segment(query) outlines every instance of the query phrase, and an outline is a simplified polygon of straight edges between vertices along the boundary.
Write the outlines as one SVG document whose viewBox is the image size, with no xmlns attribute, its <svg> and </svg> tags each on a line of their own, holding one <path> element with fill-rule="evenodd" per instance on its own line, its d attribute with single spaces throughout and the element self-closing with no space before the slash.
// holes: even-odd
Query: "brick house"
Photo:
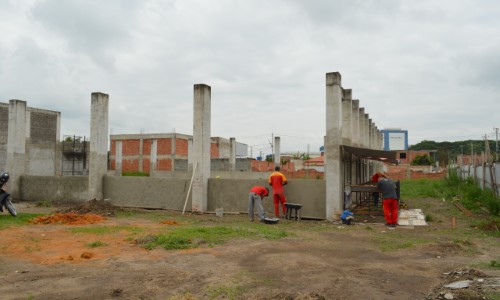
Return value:
<svg viewBox="0 0 500 300">
<path fill-rule="evenodd" d="M 121 172 L 134 172 L 149 173 L 153 170 L 158 171 L 186 171 L 191 158 L 190 154 L 192 145 L 192 136 L 190 135 L 175 133 L 168 133 L 164 134 L 132 134 L 110 135 L 110 155 L 109 159 L 110 163 L 109 170 L 121 170 Z M 229 139 L 218 137 L 211 137 L 211 159 L 228 159 L 230 155 L 230 143 Z M 247 145 L 236 142 L 236 157 L 247 157 Z"/>
</svg>

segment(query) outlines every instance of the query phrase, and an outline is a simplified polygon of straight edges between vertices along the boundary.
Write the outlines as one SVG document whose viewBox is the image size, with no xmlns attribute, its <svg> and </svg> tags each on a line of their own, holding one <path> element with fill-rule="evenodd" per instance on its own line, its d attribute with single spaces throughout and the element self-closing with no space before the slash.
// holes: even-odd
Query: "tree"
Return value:
<svg viewBox="0 0 500 300">
<path fill-rule="evenodd" d="M 434 160 L 428 155 L 427 154 L 425 155 L 418 155 L 412 160 L 411 164 L 414 165 L 430 165 L 434 164 Z"/>
</svg>

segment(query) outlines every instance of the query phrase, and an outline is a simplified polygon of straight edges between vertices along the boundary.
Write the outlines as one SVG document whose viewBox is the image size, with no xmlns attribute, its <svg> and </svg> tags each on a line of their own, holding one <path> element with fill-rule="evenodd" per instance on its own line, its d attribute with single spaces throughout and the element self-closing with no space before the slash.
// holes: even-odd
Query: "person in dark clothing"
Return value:
<svg viewBox="0 0 500 300">
<path fill-rule="evenodd" d="M 386 225 L 390 228 L 394 228 L 397 226 L 398 216 L 398 203 L 396 191 L 396 185 L 393 181 L 389 179 L 384 175 L 383 175 L 378 178 L 377 188 L 382 192 L 383 206 L 384 216 L 386 221 Z"/>
</svg>

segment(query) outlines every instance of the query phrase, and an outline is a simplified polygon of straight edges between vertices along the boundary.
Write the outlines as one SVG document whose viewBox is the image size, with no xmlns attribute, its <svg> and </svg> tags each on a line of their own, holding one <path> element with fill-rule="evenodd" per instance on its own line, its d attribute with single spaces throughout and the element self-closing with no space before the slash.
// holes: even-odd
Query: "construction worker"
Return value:
<svg viewBox="0 0 500 300">
<path fill-rule="evenodd" d="M 396 185 L 393 181 L 389 179 L 384 175 L 378 177 L 377 188 L 382 192 L 383 206 L 384 215 L 386 222 L 386 226 L 392 229 L 397 226 L 398 218 L 398 201 L 396 191 Z"/>
<path fill-rule="evenodd" d="M 287 183 L 287 179 L 280 171 L 280 167 L 276 166 L 274 172 L 270 176 L 268 181 L 269 185 L 271 185 L 273 189 L 273 198 L 275 210 L 275 216 L 279 218 L 279 205 L 281 202 L 283 213 L 286 217 L 286 199 L 284 193 L 284 187 Z"/>
<path fill-rule="evenodd" d="M 255 186 L 250 189 L 249 194 L 248 209 L 248 213 L 250 222 L 254 222 L 254 205 L 256 205 L 257 209 L 258 217 L 260 222 L 264 222 L 266 216 L 265 215 L 264 209 L 262 203 L 263 199 L 267 196 L 268 196 L 269 192 L 268 188 L 260 186 Z"/>
</svg>

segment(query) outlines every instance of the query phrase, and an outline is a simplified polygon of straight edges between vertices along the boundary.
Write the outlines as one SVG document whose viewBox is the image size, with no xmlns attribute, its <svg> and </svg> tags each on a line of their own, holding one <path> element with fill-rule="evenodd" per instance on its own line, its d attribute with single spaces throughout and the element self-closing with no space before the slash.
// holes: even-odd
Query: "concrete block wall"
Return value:
<svg viewBox="0 0 500 300">
<path fill-rule="evenodd" d="M 4 103 L 0 103 L 0 172 L 6 171 L 7 159 L 7 149 L 8 129 L 8 123 L 9 105 Z"/>
<path fill-rule="evenodd" d="M 21 200 L 31 202 L 47 201 L 70 202 L 81 202 L 89 200 L 88 193 L 88 176 L 35 176 L 25 175 L 21 177 L 21 185 L 20 194 Z"/>
<path fill-rule="evenodd" d="M 103 185 L 103 196 L 116 206 L 167 209 L 182 210 L 186 199 L 187 192 L 189 188 L 190 178 L 162 178 L 119 176 L 104 176 Z M 45 201 L 74 202 L 83 202 L 88 200 L 88 176 L 21 176 L 21 200 L 31 202 Z M 213 211 L 217 208 L 222 208 L 226 212 L 248 213 L 248 196 L 250 188 L 255 185 L 260 185 L 268 187 L 267 180 L 268 173 L 262 173 L 263 179 L 223 179 L 211 178 L 208 182 L 208 211 Z M 325 208 L 325 180 L 290 180 L 285 189 L 285 193 L 288 203 L 297 203 L 304 204 L 301 213 L 303 217 L 307 217 L 323 219 Z M 270 189 L 271 195 L 264 200 L 265 211 L 270 216 L 274 215 L 274 209 L 272 197 L 272 189 Z M 185 209 L 189 211 L 191 207 L 191 194 Z"/>
</svg>

